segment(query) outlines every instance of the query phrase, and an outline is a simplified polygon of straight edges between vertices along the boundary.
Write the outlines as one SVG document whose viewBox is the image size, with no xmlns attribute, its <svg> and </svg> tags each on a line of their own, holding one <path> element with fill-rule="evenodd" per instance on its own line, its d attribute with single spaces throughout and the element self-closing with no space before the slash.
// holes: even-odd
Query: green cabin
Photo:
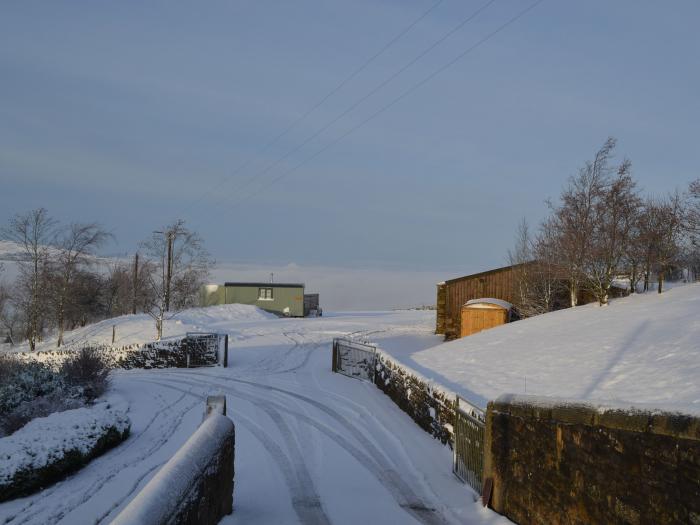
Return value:
<svg viewBox="0 0 700 525">
<path fill-rule="evenodd" d="M 212 284 L 203 286 L 201 293 L 200 305 L 205 306 L 228 304 L 242 304 L 253 305 L 267 311 L 290 317 L 304 317 L 304 295 L 305 285 L 301 283 L 267 283 L 253 282 L 249 283 L 233 282 L 227 282 L 223 285 Z"/>
</svg>

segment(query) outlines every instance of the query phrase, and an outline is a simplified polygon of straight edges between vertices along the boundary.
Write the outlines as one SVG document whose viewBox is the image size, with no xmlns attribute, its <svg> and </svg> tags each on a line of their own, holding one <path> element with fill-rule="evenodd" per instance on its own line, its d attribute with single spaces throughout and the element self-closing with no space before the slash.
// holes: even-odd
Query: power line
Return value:
<svg viewBox="0 0 700 525">
<path fill-rule="evenodd" d="M 294 172 L 307 163 L 314 159 L 375 118 L 386 111 L 444 71 L 449 68 L 512 24 L 543 2 L 545 0 L 537 0 L 508 20 L 493 31 L 462 52 L 454 58 L 419 81 L 406 90 L 393 100 L 347 131 L 332 141 L 312 155 L 270 181 L 269 184 L 265 185 L 247 196 L 246 200 L 251 199 L 265 189 L 280 181 L 281 179 Z"/>
<path fill-rule="evenodd" d="M 263 147 L 256 152 L 256 155 L 260 155 L 266 151 L 299 124 L 303 121 L 322 105 L 331 97 L 339 91 L 365 69 L 412 29 L 441 4 L 445 0 L 438 0 L 385 44 L 357 68 L 353 71 L 303 114 L 296 119 L 283 130 L 266 143 Z M 239 173 L 251 163 L 254 157 L 249 157 L 245 162 L 240 165 L 231 173 L 225 177 L 214 187 L 204 193 L 182 211 L 186 213 L 212 193 L 220 189 L 233 178 L 232 177 Z"/>
<path fill-rule="evenodd" d="M 244 190 L 254 181 L 265 174 L 305 146 L 311 141 L 351 112 L 368 99 L 379 91 L 412 66 L 452 35 L 474 19 L 497 0 L 488 0 L 487 2 L 464 18 L 458 24 L 443 34 L 435 41 L 397 70 L 386 78 L 315 132 L 310 135 L 303 141 L 299 144 L 291 149 L 261 170 L 255 173 L 241 186 L 234 189 L 238 192 Z"/>
</svg>

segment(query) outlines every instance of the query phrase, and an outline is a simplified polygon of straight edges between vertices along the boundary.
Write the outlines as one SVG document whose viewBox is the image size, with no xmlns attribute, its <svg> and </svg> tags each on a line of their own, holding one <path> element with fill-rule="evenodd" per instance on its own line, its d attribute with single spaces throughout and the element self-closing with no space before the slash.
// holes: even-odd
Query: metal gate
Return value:
<svg viewBox="0 0 700 525">
<path fill-rule="evenodd" d="M 333 341 L 333 351 L 332 364 L 333 372 L 337 372 L 347 376 L 371 382 L 374 382 L 376 370 L 376 347 L 374 346 L 342 338 L 335 338 Z"/>
<path fill-rule="evenodd" d="M 186 357 L 186 367 L 210 366 L 220 364 L 224 367 L 227 367 L 228 355 L 228 334 L 197 332 L 188 332 L 185 339 Z"/>
<path fill-rule="evenodd" d="M 471 486 L 478 494 L 482 493 L 483 477 L 484 443 L 485 415 L 483 410 L 462 399 L 458 396 L 456 401 L 453 458 L 453 471 L 459 479 Z"/>
</svg>

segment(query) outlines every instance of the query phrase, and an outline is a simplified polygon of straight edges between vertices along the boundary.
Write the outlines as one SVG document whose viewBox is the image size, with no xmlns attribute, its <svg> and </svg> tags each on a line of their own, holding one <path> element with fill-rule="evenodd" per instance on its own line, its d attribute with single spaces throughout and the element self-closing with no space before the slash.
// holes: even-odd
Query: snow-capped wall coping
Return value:
<svg viewBox="0 0 700 525">
<path fill-rule="evenodd" d="M 482 304 L 486 304 L 498 306 L 504 309 L 509 310 L 513 308 L 512 304 L 506 301 L 500 299 L 494 298 L 479 298 L 467 301 L 464 306 L 470 306 Z"/>
<path fill-rule="evenodd" d="M 456 400 L 458 396 L 454 391 L 446 387 L 442 384 L 398 360 L 390 354 L 377 347 L 377 355 L 384 361 L 390 362 L 395 366 L 402 369 L 406 373 L 413 376 L 418 380 L 424 383 L 432 390 L 441 392 L 444 396 L 453 400 Z M 477 408 L 485 409 L 485 407 L 479 407 Z"/>
<path fill-rule="evenodd" d="M 619 403 L 594 402 L 523 395 L 503 395 L 489 404 L 486 421 L 484 451 L 484 480 L 492 480 L 491 507 L 516 523 L 652 523 L 657 524 L 698 523 L 698 473 L 700 469 L 700 417 Z"/>
<path fill-rule="evenodd" d="M 213 525 L 218 523 L 223 516 L 232 513 L 233 493 L 235 427 L 230 418 L 213 412 L 203 422 L 195 432 L 170 460 L 165 464 L 144 488 L 114 520 L 112 525 L 150 525 L 183 524 Z"/>
<path fill-rule="evenodd" d="M 586 401 L 563 398 L 513 394 L 504 394 L 489 404 L 489 410 L 518 417 L 532 418 L 540 420 L 555 420 L 563 423 L 578 424 L 630 431 L 647 432 L 687 439 L 700 440 L 700 417 L 678 411 L 663 410 L 653 406 L 610 402 Z"/>
</svg>

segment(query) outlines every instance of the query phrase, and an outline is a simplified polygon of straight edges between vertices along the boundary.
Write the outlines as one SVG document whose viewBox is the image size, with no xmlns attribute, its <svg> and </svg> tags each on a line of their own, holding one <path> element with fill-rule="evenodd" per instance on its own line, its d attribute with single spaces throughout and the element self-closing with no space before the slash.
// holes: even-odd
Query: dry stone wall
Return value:
<svg viewBox="0 0 700 525">
<path fill-rule="evenodd" d="M 385 354 L 377 352 L 375 385 L 387 395 L 423 429 L 441 442 L 452 447 L 455 412 L 455 395 L 440 388 L 403 365 L 398 364 L 389 359 Z"/>
<path fill-rule="evenodd" d="M 524 396 L 504 396 L 489 404 L 487 412 L 485 478 L 493 478 L 492 508 L 518 524 L 631 524 L 635 525 L 700 524 L 700 418 L 680 414 L 597 406 L 578 402 L 550 401 Z"/>
<path fill-rule="evenodd" d="M 94 347 L 104 356 L 112 367 L 126 369 L 185 368 L 188 363 L 188 352 L 191 362 L 196 362 L 198 366 L 207 365 L 216 365 L 218 361 L 218 356 L 216 352 L 195 346 L 187 347 L 187 338 L 173 341 L 165 341 L 142 344 L 136 344 L 117 347 L 106 345 L 85 345 Z M 67 359 L 75 355 L 76 347 L 67 347 L 64 349 L 50 350 L 34 352 L 18 352 L 10 355 L 18 359 L 41 361 L 53 367 L 58 367 Z"/>
</svg>

